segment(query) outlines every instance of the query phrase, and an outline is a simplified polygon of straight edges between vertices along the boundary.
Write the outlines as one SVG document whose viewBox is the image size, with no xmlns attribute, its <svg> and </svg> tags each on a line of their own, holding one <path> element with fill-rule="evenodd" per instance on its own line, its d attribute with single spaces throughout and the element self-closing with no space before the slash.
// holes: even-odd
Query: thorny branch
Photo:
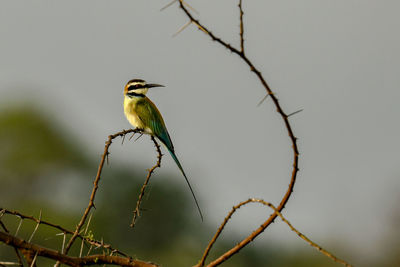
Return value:
<svg viewBox="0 0 400 267">
<path fill-rule="evenodd" d="M 241 46 L 243 50 L 239 50 L 212 33 L 207 27 L 202 24 L 199 20 L 195 19 L 188 9 L 183 4 L 182 0 L 179 0 L 179 7 L 184 12 L 191 22 L 195 24 L 214 41 L 226 48 L 233 53 L 238 55 L 249 67 L 252 72 L 254 72 L 267 92 L 267 95 L 270 95 L 273 102 L 284 123 L 288 133 L 289 138 L 292 144 L 293 156 L 293 165 L 291 179 L 288 188 L 277 209 L 280 213 L 283 210 L 292 193 L 299 169 L 298 166 L 299 153 L 297 145 L 297 139 L 294 135 L 288 116 L 281 107 L 277 98 L 270 87 L 265 80 L 262 74 L 253 64 L 245 54 L 244 48 L 243 31 L 240 32 L 241 42 Z M 225 261 L 238 252 L 266 229 L 277 217 L 277 213 L 273 213 L 264 223 L 251 234 L 240 242 L 238 244 L 207 266 L 216 266 Z M 239 3 L 241 27 L 243 27 L 243 14 L 241 0 Z"/>
<path fill-rule="evenodd" d="M 232 210 L 228 214 L 209 243 L 200 261 L 196 267 L 200 267 L 204 266 L 204 263 L 212 247 L 216 241 L 226 225 L 236 211 L 243 206 L 250 203 L 259 203 L 269 207 L 275 211 L 275 212 L 290 228 L 295 233 L 309 244 L 325 255 L 329 257 L 336 262 L 340 263 L 346 266 L 346 267 L 350 267 L 351 265 L 344 261 L 338 258 L 331 253 L 327 251 L 317 244 L 312 241 L 299 231 L 295 228 L 292 225 L 277 209 L 274 205 L 261 199 L 251 198 L 249 200 L 243 201 L 236 205 L 232 207 Z"/>
<path fill-rule="evenodd" d="M 133 265 L 127 255 L 102 242 L 90 239 L 80 234 L 82 228 L 86 221 L 91 209 L 95 207 L 94 202 L 104 164 L 109 154 L 109 148 L 116 137 L 124 137 L 130 133 L 141 133 L 141 130 L 135 129 L 131 129 L 129 130 L 124 130 L 108 136 L 95 179 L 93 183 L 93 188 L 90 196 L 89 203 L 82 217 L 77 226 L 75 231 L 71 231 L 60 226 L 43 220 L 41 218 L 37 219 L 35 217 L 24 215 L 16 211 L 11 211 L 4 209 L 0 209 L 1 215 L 8 214 L 17 216 L 21 219 L 20 224 L 21 225 L 23 219 L 28 219 L 36 222 L 37 224 L 33 233 L 28 242 L 22 241 L 27 244 L 30 244 L 29 248 L 29 252 L 34 253 L 36 250 L 35 259 L 37 255 L 44 256 L 57 260 L 56 267 L 61 263 L 66 263 L 75 266 L 83 264 L 91 265 L 92 264 L 107 263 L 112 263 L 119 264 L 122 266 L 157 266 L 155 265 Z M 67 233 L 72 235 L 65 247 L 63 242 L 62 252 L 57 252 L 57 258 L 46 248 L 35 250 L 38 246 L 30 243 L 30 241 L 40 224 L 46 225 L 64 232 L 64 240 Z M 76 238 L 80 238 L 91 245 L 97 247 L 101 247 L 106 249 L 110 249 L 112 254 L 117 253 L 124 257 L 103 255 L 100 257 L 92 257 L 94 256 L 80 257 L 76 258 L 67 256 L 68 252 Z M 158 153 L 156 165 L 151 168 L 148 173 L 145 184 L 143 185 L 136 209 L 138 214 L 139 211 L 141 200 L 145 192 L 145 188 L 155 168 L 160 167 L 162 155 L 160 147 L 154 137 L 151 137 Z M 16 248 L 18 247 L 15 242 L 19 243 L 17 237 L 9 235 L 11 236 L 2 241 L 12 245 Z M 7 233 L 7 231 L 2 222 L 1 225 Z M 15 241 L 10 243 L 10 239 Z M 95 263 L 91 263 L 94 259 Z M 22 248 L 25 250 L 28 248 Z"/>
<path fill-rule="evenodd" d="M 6 210 L 8 209 L 1 209 L 0 207 L 0 212 L 2 212 L 6 214 L 17 216 L 22 219 L 27 219 L 35 222 L 39 224 L 45 225 L 58 230 L 65 234 L 68 234 L 73 235 L 75 231 L 72 231 L 62 227 L 62 226 L 51 223 L 44 220 L 40 220 L 32 216 L 28 216 L 16 211 Z M 128 255 L 114 248 L 109 244 L 83 236 L 80 234 L 78 234 L 77 237 L 91 245 L 97 248 L 103 248 L 108 249 L 122 256 L 127 257 L 128 257 Z M 2 224 L 1 220 L 0 223 Z"/>
<path fill-rule="evenodd" d="M 137 129 L 130 129 L 128 130 L 124 130 L 114 134 L 108 136 L 108 140 L 105 142 L 105 146 L 104 150 L 98 169 L 96 177 L 94 181 L 94 184 L 90 198 L 89 203 L 80 221 L 77 226 L 75 231 L 64 249 L 63 253 L 67 254 L 72 245 L 77 237 L 86 220 L 91 208 L 95 207 L 94 201 L 101 175 L 105 160 L 109 153 L 109 148 L 112 143 L 113 139 L 117 138 L 118 137 L 123 137 L 127 134 L 132 133 L 137 133 L 141 131 Z"/>
<path fill-rule="evenodd" d="M 103 254 L 86 256 L 84 257 L 72 257 L 55 250 L 50 249 L 31 243 L 7 233 L 0 230 L 0 240 L 6 244 L 22 250 L 28 251 L 32 253 L 37 256 L 40 256 L 56 260 L 59 262 L 72 266 L 76 267 L 86 265 L 111 264 L 122 266 L 139 267 L 154 267 L 158 266 L 155 264 L 118 256 L 112 256 Z"/>
<path fill-rule="evenodd" d="M 158 153 L 157 157 L 157 161 L 155 165 L 150 169 L 148 170 L 148 174 L 144 183 L 141 189 L 137 202 L 136 207 L 133 213 L 133 217 L 130 226 L 132 229 L 135 225 L 137 218 L 140 217 L 140 207 L 143 196 L 144 196 L 146 187 L 149 182 L 151 176 L 155 169 L 161 166 L 162 153 L 159 145 L 156 140 L 153 136 L 151 136 L 151 140 L 153 141 L 156 148 L 157 153 Z"/>
<path fill-rule="evenodd" d="M 297 139 L 294 134 L 291 125 L 289 121 L 289 117 L 297 112 L 289 114 L 289 115 L 284 112 L 277 98 L 259 70 L 255 67 L 249 58 L 245 55 L 244 38 L 244 30 L 242 0 L 239 0 L 239 12 L 240 30 L 239 34 L 240 38 L 240 50 L 231 45 L 212 33 L 211 31 L 198 20 L 194 18 L 190 11 L 185 6 L 183 0 L 179 0 L 179 7 L 186 15 L 191 23 L 195 24 L 202 31 L 210 37 L 213 41 L 218 43 L 233 53 L 239 56 L 250 69 L 258 78 L 267 93 L 266 97 L 271 96 L 272 101 L 274 104 L 285 125 L 290 140 L 292 145 L 293 155 L 292 172 L 288 188 L 280 203 L 277 208 L 271 205 L 266 204 L 275 210 L 263 224 L 235 246 L 231 249 L 206 266 L 217 266 L 231 257 L 252 241 L 268 227 L 281 213 L 289 199 L 293 191 L 299 169 L 298 167 L 299 153 L 297 143 Z M 212 240 L 206 250 L 202 260 L 199 266 L 202 266 L 206 257 L 213 244 L 218 237 L 224 226 L 230 218 L 234 211 L 228 215 L 221 227 Z M 329 253 L 327 254 L 317 245 L 313 243 L 304 236 L 298 233 L 300 237 L 301 237 L 312 245 L 316 247 L 327 256 L 331 255 L 331 258 L 348 266 L 351 266 L 345 262 L 338 259 Z M 283 217 L 281 217 L 291 228 L 295 230 Z"/>
<path fill-rule="evenodd" d="M 5 225 L 1 220 L 2 216 L 5 214 L 5 210 L 4 209 L 0 209 L 0 225 L 6 233 L 9 233 L 9 231 Z M 24 266 L 23 265 L 22 259 L 17 248 L 13 247 L 14 251 L 15 252 L 18 259 L 18 262 L 20 266 Z"/>
</svg>

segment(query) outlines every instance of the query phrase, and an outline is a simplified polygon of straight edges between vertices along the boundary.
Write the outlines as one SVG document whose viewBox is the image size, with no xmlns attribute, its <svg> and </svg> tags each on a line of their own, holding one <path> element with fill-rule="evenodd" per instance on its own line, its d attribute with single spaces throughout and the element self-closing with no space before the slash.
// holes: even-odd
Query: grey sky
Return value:
<svg viewBox="0 0 400 267">
<path fill-rule="evenodd" d="M 88 144 L 89 153 L 100 155 L 107 135 L 129 126 L 122 112 L 122 89 L 130 78 L 139 78 L 168 86 L 150 91 L 149 96 L 161 110 L 180 159 L 200 199 L 207 222 L 215 224 L 220 222 L 232 205 L 253 195 L 277 204 L 285 191 L 290 178 L 292 153 L 283 123 L 269 100 L 257 108 L 257 104 L 265 93 L 256 78 L 238 58 L 213 42 L 193 25 L 172 39 L 172 35 L 188 21 L 176 4 L 162 12 L 158 11 L 169 1 L 3 1 L 0 11 L 0 101 L 5 104 L 11 100 L 32 99 L 42 104 L 50 116 L 62 121 L 70 131 Z M 293 196 L 284 212 L 295 226 L 318 242 L 335 236 L 337 244 L 346 244 L 354 250 L 352 258 L 373 257 L 398 200 L 400 170 L 399 151 L 400 77 L 399 1 L 244 1 L 246 46 L 248 56 L 262 72 L 288 113 L 303 108 L 303 112 L 291 117 L 294 132 L 299 139 L 300 159 L 300 172 Z M 199 19 L 231 44 L 238 45 L 238 13 L 236 1 L 189 1 L 200 12 Z M 151 163 L 155 157 L 146 137 L 137 142 L 114 150 L 113 161 Z M 233 229 L 246 233 L 265 218 L 264 210 L 250 208 L 232 222 Z M 275 224 L 260 238 L 267 243 L 276 240 L 293 243 L 297 237 L 282 225 Z M 179 172 L 168 155 L 161 171 Z"/>
</svg>

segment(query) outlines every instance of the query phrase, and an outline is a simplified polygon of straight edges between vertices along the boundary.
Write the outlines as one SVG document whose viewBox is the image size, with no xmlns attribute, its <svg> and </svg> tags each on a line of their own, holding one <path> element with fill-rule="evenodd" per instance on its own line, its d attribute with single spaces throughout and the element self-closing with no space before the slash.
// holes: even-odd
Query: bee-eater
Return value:
<svg viewBox="0 0 400 267">
<path fill-rule="evenodd" d="M 127 119 L 136 129 L 140 129 L 145 133 L 154 136 L 164 144 L 183 175 L 187 183 L 192 194 L 202 220 L 203 220 L 203 216 L 197 200 L 187 177 L 174 151 L 174 148 L 170 137 L 161 114 L 154 103 L 146 96 L 149 88 L 156 87 L 164 87 L 163 85 L 155 84 L 147 84 L 144 80 L 138 79 L 133 79 L 127 83 L 124 89 L 124 112 Z"/>
</svg>

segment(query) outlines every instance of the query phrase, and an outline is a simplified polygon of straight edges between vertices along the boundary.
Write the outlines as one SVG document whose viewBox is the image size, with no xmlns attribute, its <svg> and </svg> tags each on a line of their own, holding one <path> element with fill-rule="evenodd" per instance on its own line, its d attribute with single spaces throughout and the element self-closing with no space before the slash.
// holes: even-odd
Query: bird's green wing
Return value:
<svg viewBox="0 0 400 267">
<path fill-rule="evenodd" d="M 203 216 L 199 205 L 192 188 L 186 175 L 174 151 L 173 145 L 169 135 L 163 119 L 160 113 L 154 103 L 147 97 L 144 97 L 138 101 L 136 105 L 136 112 L 138 116 L 145 126 L 150 128 L 154 136 L 155 136 L 166 146 L 172 157 L 181 171 L 188 185 L 197 206 L 201 218 L 203 221 Z"/>
<path fill-rule="evenodd" d="M 139 100 L 136 106 L 136 112 L 141 120 L 145 126 L 150 128 L 153 133 L 158 139 L 165 144 L 168 149 L 173 152 L 174 148 L 168 132 L 161 114 L 153 102 L 149 98 L 145 97 L 143 99 Z"/>
</svg>

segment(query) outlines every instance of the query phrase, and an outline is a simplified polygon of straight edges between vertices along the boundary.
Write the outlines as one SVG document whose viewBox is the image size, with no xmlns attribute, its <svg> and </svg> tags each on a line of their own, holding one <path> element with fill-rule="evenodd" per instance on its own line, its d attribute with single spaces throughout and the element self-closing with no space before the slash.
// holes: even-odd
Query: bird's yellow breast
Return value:
<svg viewBox="0 0 400 267">
<path fill-rule="evenodd" d="M 133 126 L 137 128 L 144 129 L 145 131 L 145 128 L 143 122 L 142 122 L 137 114 L 136 109 L 136 105 L 138 101 L 139 100 L 135 97 L 132 98 L 128 96 L 125 96 L 124 99 L 124 112 L 127 119 L 132 125 Z"/>
</svg>

